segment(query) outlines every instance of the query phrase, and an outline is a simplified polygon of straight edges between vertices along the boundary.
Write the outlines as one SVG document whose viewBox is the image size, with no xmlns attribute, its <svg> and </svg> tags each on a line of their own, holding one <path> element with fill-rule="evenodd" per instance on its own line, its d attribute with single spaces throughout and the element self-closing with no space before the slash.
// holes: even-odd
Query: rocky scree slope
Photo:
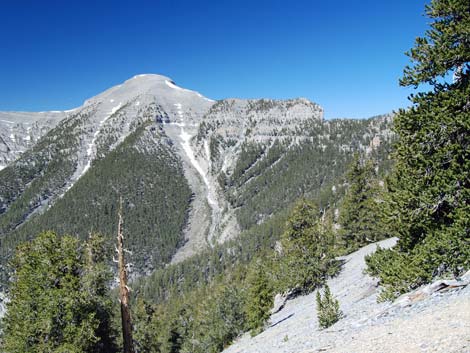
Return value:
<svg viewBox="0 0 470 353">
<path fill-rule="evenodd" d="M 291 353 L 340 352 L 348 353 L 443 352 L 465 353 L 469 351 L 470 311 L 470 273 L 462 281 L 462 285 L 448 291 L 429 293 L 429 286 L 397 299 L 395 303 L 377 303 L 377 296 L 380 289 L 376 280 L 364 274 L 365 264 L 364 257 L 375 251 L 377 244 L 384 249 L 395 245 L 396 239 L 388 239 L 375 244 L 371 244 L 343 258 L 344 267 L 338 276 L 327 281 L 332 293 L 339 301 L 344 317 L 334 325 L 324 330 L 319 329 L 316 310 L 316 292 L 287 301 L 281 310 L 271 315 L 267 329 L 253 338 L 246 333 L 223 352 L 230 353 Z"/>
<path fill-rule="evenodd" d="M 392 117 L 386 116 L 365 120 L 340 120 L 324 121 L 321 107 L 302 98 L 284 101 L 229 99 L 215 102 L 193 91 L 179 87 L 169 78 L 158 75 L 138 75 L 86 101 L 84 105 L 70 112 L 53 113 L 63 117 L 0 173 L 0 252 L 3 266 L 17 244 L 46 229 L 86 237 L 90 231 L 98 231 L 108 236 L 111 242 L 115 227 L 116 202 L 120 194 L 126 201 L 124 209 L 129 246 L 133 252 L 134 274 L 145 274 L 169 262 L 178 262 L 206 247 L 230 238 L 244 230 L 262 222 L 287 207 L 300 196 L 319 197 L 330 203 L 341 186 L 340 179 L 355 151 L 367 152 L 376 159 L 379 169 L 387 169 L 387 156 L 392 136 L 389 128 Z M 15 138 L 27 141 L 27 136 L 18 132 Z"/>
</svg>

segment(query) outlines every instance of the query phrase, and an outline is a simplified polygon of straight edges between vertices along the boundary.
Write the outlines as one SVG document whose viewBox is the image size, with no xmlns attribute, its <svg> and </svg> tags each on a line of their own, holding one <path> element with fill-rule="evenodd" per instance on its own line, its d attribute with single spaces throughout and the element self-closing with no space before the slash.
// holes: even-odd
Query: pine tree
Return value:
<svg viewBox="0 0 470 353">
<path fill-rule="evenodd" d="M 169 352 L 168 345 L 168 338 L 165 334 L 169 323 L 167 312 L 164 311 L 162 307 L 154 304 L 150 304 L 141 298 L 137 298 L 134 306 L 133 315 L 133 335 L 135 342 L 135 347 L 137 352 L 154 353 L 160 353 Z"/>
<path fill-rule="evenodd" d="M 231 343 L 234 338 L 244 331 L 245 325 L 245 298 L 239 285 L 225 282 L 213 285 L 198 293 L 200 297 L 195 309 L 196 312 L 189 328 L 187 336 L 181 348 L 181 352 L 202 353 L 216 353 L 220 352 Z"/>
<path fill-rule="evenodd" d="M 339 222 L 341 226 L 340 236 L 347 250 L 352 251 L 367 244 L 384 238 L 384 225 L 381 221 L 379 202 L 379 188 L 374 167 L 371 161 L 362 161 L 359 155 L 356 154 L 353 161 L 350 166 L 347 175 L 347 179 L 349 186 L 340 210 Z"/>
<path fill-rule="evenodd" d="M 82 278 L 83 290 L 89 302 L 88 310 L 95 315 L 99 322 L 96 332 L 98 340 L 92 349 L 87 350 L 89 353 L 108 352 L 117 352 L 116 337 L 117 333 L 113 325 L 113 312 L 114 308 L 112 299 L 109 292 L 109 284 L 112 278 L 112 274 L 109 268 L 108 260 L 109 256 L 105 247 L 105 241 L 103 237 L 97 234 L 91 233 L 84 247 L 85 254 L 84 255 L 85 259 Z"/>
<path fill-rule="evenodd" d="M 256 261 L 252 266 L 247 276 L 248 286 L 246 309 L 247 324 L 253 336 L 261 332 L 270 315 L 270 311 L 273 305 L 273 292 L 272 287 L 267 277 L 264 269 L 260 261 Z"/>
<path fill-rule="evenodd" d="M 331 272 L 334 267 L 333 238 L 332 231 L 321 220 L 321 214 L 319 209 L 316 205 L 309 201 L 302 199 L 297 204 L 287 222 L 286 229 L 281 238 L 281 254 L 279 270 L 281 272 L 279 276 L 281 283 L 279 287 L 280 290 L 297 290 L 305 293 L 310 292 L 323 282 L 327 275 Z"/>
<path fill-rule="evenodd" d="M 168 328 L 168 335 L 166 338 L 165 346 L 163 347 L 163 351 L 170 353 L 178 353 L 183 352 L 183 346 L 188 339 L 191 332 L 192 325 L 193 321 L 193 307 L 189 306 L 188 303 L 178 303 L 176 309 L 172 313 L 169 318 Z"/>
<path fill-rule="evenodd" d="M 324 293 L 322 298 L 320 290 L 316 293 L 317 315 L 320 328 L 327 328 L 329 327 L 341 319 L 342 315 L 339 304 L 339 301 L 332 296 L 329 286 L 325 283 Z"/>
<path fill-rule="evenodd" d="M 460 234 L 461 239 L 469 236 L 470 184 L 470 128 L 468 124 L 470 117 L 469 81 L 470 59 L 470 44 L 468 37 L 470 30 L 470 4 L 464 0 L 434 0 L 427 8 L 427 15 L 435 20 L 425 38 L 418 38 L 415 47 L 408 54 L 414 62 L 414 66 L 407 66 L 401 84 L 408 85 L 431 84 L 433 88 L 431 92 L 421 93 L 411 97 L 413 105 L 410 109 L 400 111 L 395 120 L 395 129 L 399 137 L 395 155 L 397 164 L 391 189 L 396 217 L 404 227 L 400 232 L 400 245 L 403 250 L 410 249 L 432 233 L 455 231 Z M 439 82 L 439 77 L 443 77 L 450 72 L 455 72 L 458 77 L 454 83 Z"/>
<path fill-rule="evenodd" d="M 33 241 L 19 246 L 13 261 L 14 276 L 9 295 L 11 300 L 7 306 L 7 312 L 4 323 L 4 339 L 2 351 L 6 353 L 41 352 L 114 352 L 112 332 L 108 332 L 111 314 L 107 299 L 108 276 L 99 270 L 95 272 L 95 264 L 88 263 L 77 239 L 69 236 L 58 237 L 53 233 L 47 232 L 40 235 Z M 106 348 L 101 343 L 110 343 Z"/>
<path fill-rule="evenodd" d="M 423 38 L 417 38 L 415 46 L 408 54 L 413 62 L 405 70 L 400 85 L 418 87 L 424 83 L 430 86 L 431 90 L 410 96 L 412 105 L 408 110 L 401 109 L 395 118 L 394 127 L 398 140 L 394 154 L 396 164 L 389 185 L 389 217 L 393 233 L 400 238 L 396 251 L 380 251 L 376 257 L 368 258 L 369 270 L 379 274 L 388 291 L 387 296 L 392 297 L 430 281 L 434 276 L 448 274 L 458 275 L 470 267 L 470 183 L 470 43 L 470 3 L 466 0 L 434 0 L 426 8 L 426 12 L 433 22 Z M 454 74 L 453 81 L 449 80 L 450 74 Z"/>
</svg>

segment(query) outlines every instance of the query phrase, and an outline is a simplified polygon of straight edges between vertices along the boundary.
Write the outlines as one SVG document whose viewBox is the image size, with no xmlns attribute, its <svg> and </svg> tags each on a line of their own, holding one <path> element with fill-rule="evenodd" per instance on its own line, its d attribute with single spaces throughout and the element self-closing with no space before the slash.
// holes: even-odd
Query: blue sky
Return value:
<svg viewBox="0 0 470 353">
<path fill-rule="evenodd" d="M 425 0 L 370 1 L 364 0 L 290 0 L 227 0 L 209 1 L 155 0 L 151 1 L 63 0 L 0 0 L 0 110 L 24 110 L 28 111 L 63 110 L 79 106 L 86 99 L 137 74 L 156 73 L 171 77 L 178 85 L 196 90 L 213 99 L 232 97 L 249 98 L 282 98 L 305 97 L 324 106 L 326 118 L 345 117 L 368 117 L 406 106 L 410 89 L 398 87 L 398 79 L 409 59 L 403 53 L 413 46 L 414 38 L 423 34 L 429 20 L 423 16 Z"/>
</svg>

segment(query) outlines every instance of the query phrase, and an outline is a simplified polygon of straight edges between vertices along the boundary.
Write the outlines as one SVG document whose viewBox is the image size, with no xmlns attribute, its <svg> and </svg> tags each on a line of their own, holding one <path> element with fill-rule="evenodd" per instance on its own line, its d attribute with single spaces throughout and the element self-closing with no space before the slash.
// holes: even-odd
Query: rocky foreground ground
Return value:
<svg viewBox="0 0 470 353">
<path fill-rule="evenodd" d="M 344 318 L 328 329 L 320 330 L 317 321 L 315 293 L 287 301 L 283 309 L 271 316 L 269 326 L 264 332 L 253 338 L 248 334 L 244 335 L 223 352 L 230 353 L 294 353 L 339 352 L 351 353 L 374 352 L 380 353 L 395 352 L 411 353 L 416 352 L 439 352 L 470 353 L 470 285 L 436 290 L 436 285 L 429 291 L 429 286 L 407 296 L 402 297 L 394 303 L 377 303 L 378 288 L 376 280 L 362 273 L 365 267 L 364 257 L 375 250 L 377 244 L 371 244 L 345 257 L 345 263 L 340 275 L 327 281 L 333 294 L 339 299 Z M 396 243 L 396 239 L 389 239 L 378 243 L 381 247 L 391 247 Z"/>
</svg>

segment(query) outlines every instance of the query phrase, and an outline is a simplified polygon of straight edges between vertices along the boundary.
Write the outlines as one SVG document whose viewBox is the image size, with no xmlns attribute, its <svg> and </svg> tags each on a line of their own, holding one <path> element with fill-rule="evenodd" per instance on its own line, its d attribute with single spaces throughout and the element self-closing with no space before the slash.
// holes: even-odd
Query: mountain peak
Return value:
<svg viewBox="0 0 470 353">
<path fill-rule="evenodd" d="M 214 102 L 195 91 L 180 87 L 170 78 L 166 76 L 155 74 L 139 74 L 85 101 L 84 105 L 86 106 L 99 103 L 107 111 L 119 103 L 125 104 L 136 100 L 140 100 L 145 97 L 156 102 L 160 105 L 168 110 L 174 109 L 174 104 L 181 104 L 185 106 L 193 106 L 200 107 L 203 112 Z"/>
<path fill-rule="evenodd" d="M 133 80 L 141 80 L 139 81 L 146 80 L 161 81 L 165 81 L 167 80 L 172 81 L 172 79 L 166 76 L 158 74 L 148 73 L 144 73 L 146 74 L 140 74 L 136 75 L 125 81 L 126 82 Z"/>
</svg>

